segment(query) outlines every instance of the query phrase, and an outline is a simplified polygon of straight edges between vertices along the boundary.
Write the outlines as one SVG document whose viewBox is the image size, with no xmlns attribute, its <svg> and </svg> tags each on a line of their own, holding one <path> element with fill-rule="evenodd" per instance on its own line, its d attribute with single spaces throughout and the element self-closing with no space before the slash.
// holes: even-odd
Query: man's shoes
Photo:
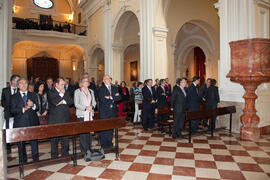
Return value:
<svg viewBox="0 0 270 180">
<path fill-rule="evenodd" d="M 172 134 L 172 138 L 175 139 L 178 137 L 177 134 Z"/>
</svg>

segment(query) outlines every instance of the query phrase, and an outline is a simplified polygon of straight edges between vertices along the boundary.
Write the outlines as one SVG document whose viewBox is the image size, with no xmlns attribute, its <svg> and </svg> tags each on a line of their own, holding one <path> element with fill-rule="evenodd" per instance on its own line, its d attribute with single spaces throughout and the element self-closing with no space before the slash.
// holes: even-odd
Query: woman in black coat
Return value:
<svg viewBox="0 0 270 180">
<path fill-rule="evenodd" d="M 118 117 L 127 116 L 123 113 L 124 111 L 124 106 L 125 102 L 127 102 L 128 101 L 130 97 L 128 88 L 126 86 L 126 82 L 124 81 L 122 81 L 119 87 L 119 93 L 121 97 L 121 100 L 118 104 Z"/>
</svg>

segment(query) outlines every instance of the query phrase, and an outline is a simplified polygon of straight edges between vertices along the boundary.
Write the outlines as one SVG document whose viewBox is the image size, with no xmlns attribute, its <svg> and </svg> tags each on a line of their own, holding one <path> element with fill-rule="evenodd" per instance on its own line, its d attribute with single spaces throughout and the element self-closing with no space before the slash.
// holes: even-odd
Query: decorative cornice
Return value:
<svg viewBox="0 0 270 180">
<path fill-rule="evenodd" d="M 262 0 L 255 0 L 255 2 L 259 5 L 260 5 L 270 8 L 270 1 Z"/>
<path fill-rule="evenodd" d="M 95 0 L 90 4 L 87 3 L 84 8 L 85 14 L 86 15 L 85 18 L 87 18 L 87 19 L 91 17 L 96 11 L 102 7 L 106 6 L 104 5 L 108 6 L 107 0 Z"/>
<path fill-rule="evenodd" d="M 217 10 L 218 8 L 218 13 L 217 13 L 220 18 L 220 10 L 221 4 L 222 3 L 218 2 L 214 4 L 214 6 Z"/>
</svg>

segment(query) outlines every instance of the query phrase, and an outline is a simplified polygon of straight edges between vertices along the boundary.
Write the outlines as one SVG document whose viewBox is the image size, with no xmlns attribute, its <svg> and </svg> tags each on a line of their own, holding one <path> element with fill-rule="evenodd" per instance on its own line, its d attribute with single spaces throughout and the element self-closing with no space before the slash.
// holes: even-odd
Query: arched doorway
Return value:
<svg viewBox="0 0 270 180">
<path fill-rule="evenodd" d="M 104 51 L 100 48 L 95 48 L 94 52 L 93 52 L 91 60 L 93 61 L 90 64 L 90 70 L 89 75 L 92 77 L 96 77 L 94 78 L 98 81 L 102 81 L 104 74 Z"/>
<path fill-rule="evenodd" d="M 126 11 L 120 16 L 119 20 L 116 24 L 114 33 L 113 44 L 113 79 L 116 80 L 120 81 L 124 80 L 128 82 L 130 86 L 131 80 L 130 64 L 132 62 L 125 59 L 129 58 L 130 60 L 130 53 L 136 54 L 136 57 L 137 67 L 139 67 L 140 58 L 140 49 L 135 47 L 139 47 L 140 40 L 139 35 L 140 28 L 139 23 L 139 22 L 136 15 L 131 11 Z M 135 59 L 134 62 L 131 66 L 135 68 Z M 139 74 L 139 68 L 137 68 L 137 72 L 135 73 Z M 122 67 L 124 66 L 125 68 Z"/>
<path fill-rule="evenodd" d="M 206 76 L 205 59 L 206 58 L 204 53 L 202 49 L 199 47 L 195 47 L 194 50 L 194 59 L 195 63 L 194 61 L 195 67 L 195 75 L 200 77 L 201 83 L 205 81 Z"/>
<path fill-rule="evenodd" d="M 209 77 L 213 78 L 218 79 L 218 66 L 217 57 L 216 51 L 217 45 L 211 34 L 215 35 L 213 28 L 210 25 L 203 21 L 197 20 L 193 20 L 184 24 L 180 29 L 177 34 L 175 42 L 175 49 L 174 53 L 176 73 L 176 77 L 186 77 L 191 80 L 194 75 L 200 76 L 202 82 Z"/>
<path fill-rule="evenodd" d="M 123 65 L 124 71 L 124 78 L 123 80 L 130 85 L 134 82 L 138 81 L 140 79 L 139 75 L 140 63 L 139 58 L 140 60 L 140 49 L 139 44 L 134 44 L 127 47 L 124 52 L 124 67 Z"/>
<path fill-rule="evenodd" d="M 36 57 L 28 59 L 27 60 L 27 78 L 29 79 L 32 77 L 41 77 L 39 78 L 43 81 L 46 81 L 47 78 L 50 77 L 56 80 L 59 75 L 59 63 L 57 59 L 49 57 L 45 57 L 45 56 L 43 57 Z"/>
</svg>

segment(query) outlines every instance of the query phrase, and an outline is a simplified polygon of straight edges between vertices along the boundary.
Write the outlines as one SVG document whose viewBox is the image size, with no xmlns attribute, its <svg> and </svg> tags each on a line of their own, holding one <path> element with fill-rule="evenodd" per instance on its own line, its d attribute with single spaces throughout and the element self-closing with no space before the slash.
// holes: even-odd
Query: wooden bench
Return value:
<svg viewBox="0 0 270 180">
<path fill-rule="evenodd" d="M 92 121 L 86 122 L 74 122 L 61 124 L 51 125 L 46 125 L 30 127 L 20 128 L 9 129 L 3 130 L 4 135 L 5 139 L 5 143 L 20 143 L 23 141 L 38 140 L 47 139 L 55 137 L 68 136 L 72 136 L 72 147 L 73 145 L 72 155 L 73 165 L 76 166 L 77 164 L 76 140 L 77 135 L 85 133 L 101 131 L 105 130 L 114 129 L 115 131 L 115 145 L 113 149 L 118 159 L 119 155 L 118 134 L 118 128 L 124 127 L 126 124 L 124 116 L 119 118 L 101 119 L 97 119 Z M 24 178 L 24 163 L 19 161 L 20 178 Z M 47 161 L 52 159 L 46 159 Z"/>
<path fill-rule="evenodd" d="M 165 106 L 167 107 L 157 107 L 157 116 L 162 115 L 167 115 L 168 119 L 164 121 L 162 121 L 160 122 L 161 128 L 162 131 L 164 128 L 164 127 L 168 126 L 169 128 L 168 134 L 171 136 L 172 132 L 172 127 L 174 122 L 173 117 L 173 111 L 172 111 L 170 106 Z"/>
<path fill-rule="evenodd" d="M 229 131 L 231 134 L 232 124 L 232 114 L 235 113 L 236 113 L 236 107 L 234 106 L 228 106 L 230 107 L 225 107 L 213 109 L 198 110 L 194 111 L 187 111 L 186 114 L 186 121 L 188 121 L 189 125 L 189 143 L 191 143 L 191 138 L 192 134 L 191 127 L 191 121 L 197 120 L 200 119 L 208 119 L 212 117 L 215 117 L 223 115 L 230 114 L 230 120 Z M 213 137 L 213 134 L 214 130 L 213 125 L 211 125 L 211 137 Z"/>
</svg>

